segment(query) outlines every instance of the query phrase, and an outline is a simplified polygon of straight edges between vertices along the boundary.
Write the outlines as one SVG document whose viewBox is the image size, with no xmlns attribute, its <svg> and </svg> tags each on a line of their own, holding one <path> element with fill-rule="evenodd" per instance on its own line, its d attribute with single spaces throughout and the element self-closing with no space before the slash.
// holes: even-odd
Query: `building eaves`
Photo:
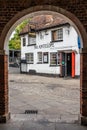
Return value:
<svg viewBox="0 0 87 130">
<path fill-rule="evenodd" d="M 37 31 L 41 31 L 49 29 L 57 28 L 58 27 L 69 26 L 71 24 L 67 23 L 63 23 L 63 24 L 56 25 L 45 27 L 41 28 L 37 28 L 36 31 L 37 33 Z"/>
</svg>

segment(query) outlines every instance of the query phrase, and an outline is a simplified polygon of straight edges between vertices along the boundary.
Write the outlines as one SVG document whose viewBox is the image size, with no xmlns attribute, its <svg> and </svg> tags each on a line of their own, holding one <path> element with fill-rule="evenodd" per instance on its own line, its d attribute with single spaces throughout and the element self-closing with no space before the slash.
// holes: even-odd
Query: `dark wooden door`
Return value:
<svg viewBox="0 0 87 130">
<path fill-rule="evenodd" d="M 71 53 L 67 53 L 67 76 L 71 76 L 72 74 L 72 54 Z"/>
</svg>

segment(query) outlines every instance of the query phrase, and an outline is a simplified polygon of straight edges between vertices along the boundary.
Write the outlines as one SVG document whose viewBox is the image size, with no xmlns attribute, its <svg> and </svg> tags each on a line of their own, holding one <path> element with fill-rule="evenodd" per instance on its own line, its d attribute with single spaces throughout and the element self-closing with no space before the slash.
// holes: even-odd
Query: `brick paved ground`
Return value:
<svg viewBox="0 0 87 130">
<path fill-rule="evenodd" d="M 9 81 L 10 105 L 10 110 L 12 114 L 12 119 L 15 120 L 19 119 L 22 120 L 38 120 L 56 122 L 71 122 L 76 123 L 78 122 L 80 106 L 80 80 L 78 79 L 65 78 L 61 78 L 55 77 L 56 78 L 50 77 L 36 76 L 32 75 L 20 74 L 18 68 L 10 68 L 9 71 Z M 25 114 L 25 110 L 38 110 L 38 114 Z"/>
</svg>

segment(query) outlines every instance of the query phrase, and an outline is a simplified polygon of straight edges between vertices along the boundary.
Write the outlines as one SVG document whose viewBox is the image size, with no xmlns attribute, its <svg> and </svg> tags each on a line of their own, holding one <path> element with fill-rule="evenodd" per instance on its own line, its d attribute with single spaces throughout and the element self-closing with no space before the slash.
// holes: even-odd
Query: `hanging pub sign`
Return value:
<svg viewBox="0 0 87 130">
<path fill-rule="evenodd" d="M 80 50 L 81 46 L 81 41 L 79 35 L 78 37 L 78 47 Z"/>
</svg>

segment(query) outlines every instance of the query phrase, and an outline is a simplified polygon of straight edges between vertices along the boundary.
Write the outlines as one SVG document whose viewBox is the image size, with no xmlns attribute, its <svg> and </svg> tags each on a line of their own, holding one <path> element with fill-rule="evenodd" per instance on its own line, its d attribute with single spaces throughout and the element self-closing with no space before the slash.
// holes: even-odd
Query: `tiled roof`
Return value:
<svg viewBox="0 0 87 130">
<path fill-rule="evenodd" d="M 20 33 L 21 34 L 28 33 L 29 32 L 28 27 L 29 29 L 29 24 L 27 24 L 22 30 Z"/>
<path fill-rule="evenodd" d="M 59 17 L 58 17 L 51 15 L 41 15 L 37 16 L 33 18 L 32 19 L 29 24 L 26 25 L 23 29 L 20 34 L 28 33 L 30 30 L 31 29 L 35 29 L 36 31 L 41 30 L 48 28 L 54 27 L 57 26 L 62 25 L 67 23 L 68 22 L 64 20 Z"/>
</svg>

